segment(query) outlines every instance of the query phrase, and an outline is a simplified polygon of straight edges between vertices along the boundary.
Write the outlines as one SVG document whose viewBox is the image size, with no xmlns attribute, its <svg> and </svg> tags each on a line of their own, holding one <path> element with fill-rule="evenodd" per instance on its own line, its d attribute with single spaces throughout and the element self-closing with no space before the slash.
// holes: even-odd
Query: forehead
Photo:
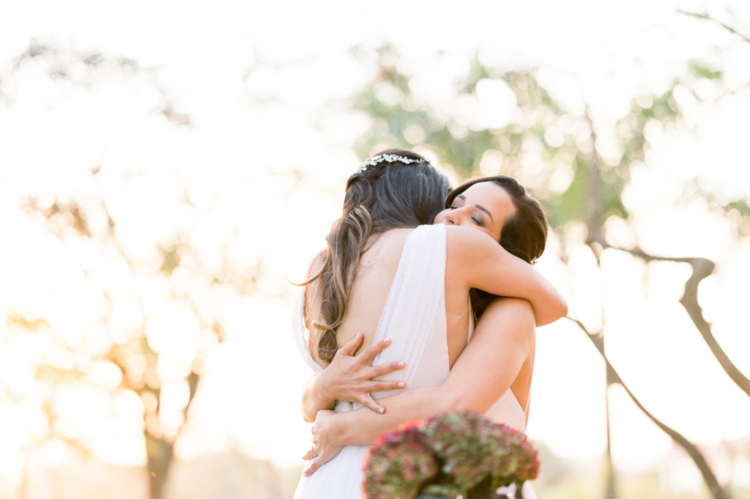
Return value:
<svg viewBox="0 0 750 499">
<path fill-rule="evenodd" d="M 493 182 L 487 181 L 474 184 L 461 194 L 467 201 L 473 204 L 481 204 L 489 209 L 494 213 L 496 211 L 515 211 L 515 207 L 509 194 L 501 187 Z"/>
</svg>

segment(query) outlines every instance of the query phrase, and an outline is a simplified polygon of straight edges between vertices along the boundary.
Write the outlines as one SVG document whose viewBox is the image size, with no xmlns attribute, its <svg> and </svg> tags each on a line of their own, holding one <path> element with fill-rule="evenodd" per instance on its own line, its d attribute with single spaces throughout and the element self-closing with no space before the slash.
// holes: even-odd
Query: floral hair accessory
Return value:
<svg viewBox="0 0 750 499">
<path fill-rule="evenodd" d="M 417 159 L 410 158 L 393 154 L 379 154 L 364 161 L 359 167 L 358 172 L 361 173 L 367 170 L 368 167 L 377 165 L 382 162 L 386 162 L 391 163 L 396 162 L 400 162 L 404 164 L 416 164 L 429 163 L 429 160 L 423 158 Z"/>
</svg>

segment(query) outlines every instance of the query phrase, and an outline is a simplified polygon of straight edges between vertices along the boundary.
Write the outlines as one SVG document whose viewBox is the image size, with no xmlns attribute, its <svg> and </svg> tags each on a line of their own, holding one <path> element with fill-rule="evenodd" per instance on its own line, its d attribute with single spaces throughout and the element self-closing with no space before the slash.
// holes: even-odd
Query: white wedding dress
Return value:
<svg viewBox="0 0 750 499">
<path fill-rule="evenodd" d="M 406 368 L 386 375 L 381 379 L 403 379 L 408 389 L 440 386 L 449 373 L 445 303 L 446 230 L 444 225 L 424 225 L 413 230 L 406 239 L 398 267 L 379 321 L 373 343 L 385 338 L 392 339 L 391 345 L 375 357 L 373 365 L 400 360 L 405 360 Z M 363 468 L 368 446 L 345 446 L 340 453 L 310 476 L 301 478 L 294 499 L 359 499 L 363 497 L 362 483 L 364 478 Z M 298 349 L 314 373 L 324 369 L 312 359 L 307 347 L 303 314 L 304 293 L 300 291 L 293 315 L 293 329 Z M 525 425 L 525 414 L 510 390 L 498 401 L 497 418 L 511 413 L 513 426 L 522 431 Z M 360 408 L 363 404 L 338 401 L 335 412 L 344 412 Z M 404 390 L 373 392 L 375 399 L 397 394 Z M 509 393 L 513 400 L 503 400 Z"/>
</svg>

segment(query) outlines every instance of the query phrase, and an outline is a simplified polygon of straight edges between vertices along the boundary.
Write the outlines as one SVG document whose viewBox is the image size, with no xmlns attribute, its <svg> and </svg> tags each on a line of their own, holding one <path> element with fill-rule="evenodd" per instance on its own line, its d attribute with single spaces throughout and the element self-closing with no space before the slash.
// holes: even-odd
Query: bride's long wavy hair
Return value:
<svg viewBox="0 0 750 499">
<path fill-rule="evenodd" d="M 320 320 L 312 324 L 321 331 L 316 348 L 319 357 L 326 362 L 331 362 L 338 348 L 336 331 L 347 315 L 350 295 L 360 257 L 374 241 L 373 236 L 395 228 L 412 228 L 426 224 L 432 224 L 435 217 L 443 208 L 444 201 L 450 189 L 448 179 L 428 162 L 407 164 L 398 161 L 390 162 L 384 161 L 356 173 L 348 179 L 342 217 L 335 221 L 326 239 L 328 246 L 317 256 L 322 265 L 320 271 L 300 285 L 306 285 L 318 280 L 316 292 L 321 304 Z M 388 149 L 377 154 L 390 154 L 418 160 L 425 158 L 411 151 L 400 149 Z"/>
</svg>

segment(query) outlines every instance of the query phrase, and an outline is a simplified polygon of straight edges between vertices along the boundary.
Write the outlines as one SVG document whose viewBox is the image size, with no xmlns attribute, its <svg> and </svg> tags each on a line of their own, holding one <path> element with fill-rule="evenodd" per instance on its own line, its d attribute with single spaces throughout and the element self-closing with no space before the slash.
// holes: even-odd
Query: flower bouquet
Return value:
<svg viewBox="0 0 750 499">
<path fill-rule="evenodd" d="M 488 499 L 502 497 L 495 494 L 497 489 L 515 484 L 518 491 L 524 481 L 536 479 L 539 469 L 537 454 L 523 433 L 485 419 L 475 412 L 464 411 L 439 414 L 424 421 L 408 422 L 392 432 L 383 434 L 375 445 L 371 447 L 364 467 L 365 477 L 363 485 L 365 497 L 369 499 L 402 499 L 455 498 L 460 495 L 465 499 Z"/>
</svg>

